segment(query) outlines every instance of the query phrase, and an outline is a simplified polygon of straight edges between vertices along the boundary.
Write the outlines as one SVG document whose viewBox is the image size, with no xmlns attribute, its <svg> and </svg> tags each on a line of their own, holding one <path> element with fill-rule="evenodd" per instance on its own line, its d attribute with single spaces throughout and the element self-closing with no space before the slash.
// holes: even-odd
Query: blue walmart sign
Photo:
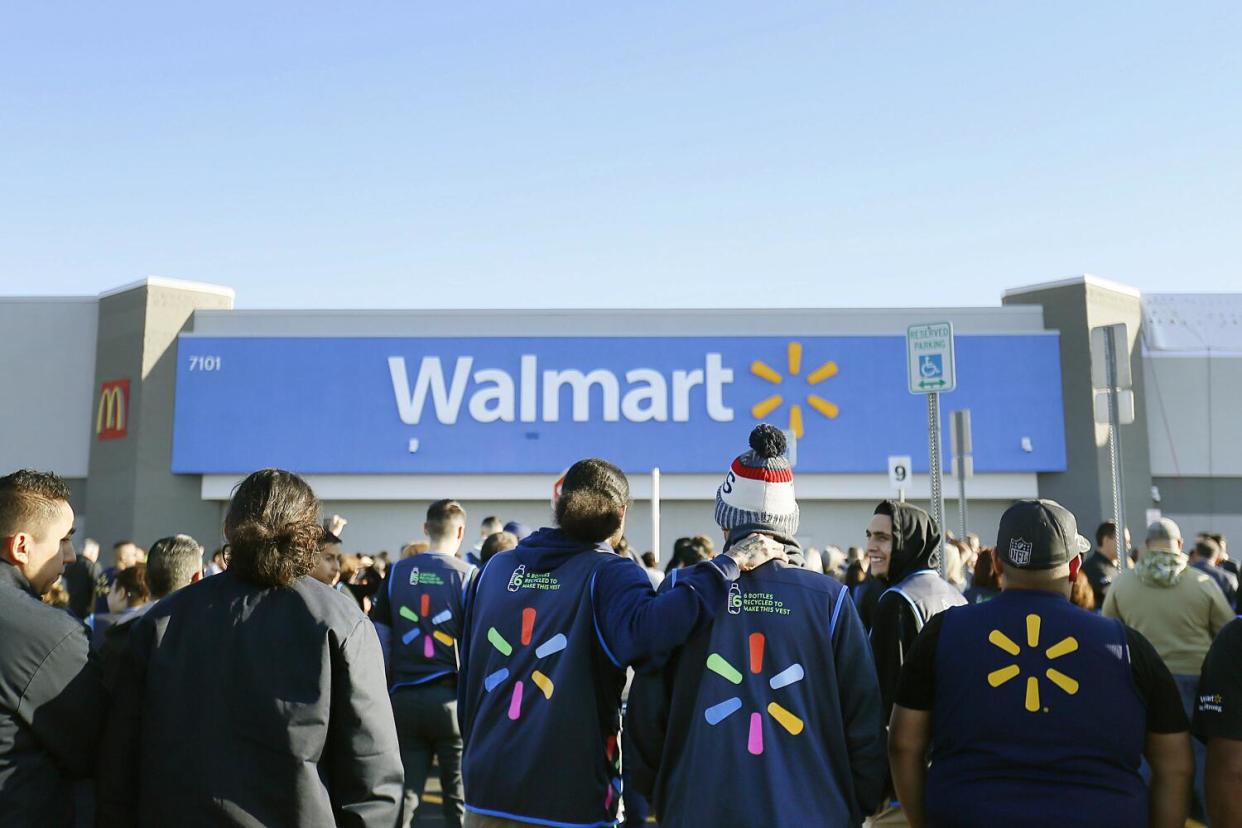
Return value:
<svg viewBox="0 0 1242 828">
<path fill-rule="evenodd" d="M 584 456 L 604 456 L 630 471 L 717 472 L 745 448 L 748 431 L 757 420 L 772 422 L 797 433 L 799 472 L 884 472 L 888 454 L 908 454 L 926 461 L 926 400 L 906 393 L 905 343 L 902 337 L 426 338 L 291 338 L 184 336 L 179 343 L 172 471 L 180 473 L 241 473 L 272 465 L 308 473 L 503 473 L 558 472 Z M 1061 471 L 1065 466 L 1058 337 L 1051 335 L 960 336 L 957 340 L 958 390 L 941 398 L 945 408 L 972 408 L 976 470 L 983 472 Z"/>
</svg>

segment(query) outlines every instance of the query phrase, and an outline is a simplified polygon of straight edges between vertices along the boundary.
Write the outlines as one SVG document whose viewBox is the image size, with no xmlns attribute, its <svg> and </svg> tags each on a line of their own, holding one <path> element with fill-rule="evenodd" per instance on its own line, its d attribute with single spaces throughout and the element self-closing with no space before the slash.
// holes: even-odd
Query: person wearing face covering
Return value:
<svg viewBox="0 0 1242 828">
<path fill-rule="evenodd" d="M 891 714 L 902 666 L 916 637 L 928 621 L 943 610 L 966 603 L 961 592 L 938 575 L 934 556 L 941 539 L 940 528 L 927 512 L 908 503 L 885 500 L 877 505 L 867 531 L 867 550 L 871 572 L 885 587 L 873 609 L 870 640 L 879 680 L 885 722 Z"/>
</svg>

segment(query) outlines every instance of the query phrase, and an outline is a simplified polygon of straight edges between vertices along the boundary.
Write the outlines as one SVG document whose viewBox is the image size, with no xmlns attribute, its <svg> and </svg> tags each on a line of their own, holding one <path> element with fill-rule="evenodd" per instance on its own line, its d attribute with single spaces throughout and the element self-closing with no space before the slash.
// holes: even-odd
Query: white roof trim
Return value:
<svg viewBox="0 0 1242 828">
<path fill-rule="evenodd" d="M 401 317 L 416 313 L 420 316 L 456 318 L 464 315 L 503 319 L 524 315 L 550 315 L 577 318 L 593 315 L 611 318 L 618 316 L 663 317 L 678 319 L 686 317 L 721 317 L 726 318 L 749 317 L 759 314 L 775 314 L 810 317 L 817 321 L 824 313 L 887 317 L 895 315 L 932 312 L 950 316 L 971 316 L 1018 315 L 1032 312 L 1023 306 L 967 306 L 930 308 L 922 307 L 826 307 L 647 308 L 544 308 L 532 307 L 463 309 L 456 308 L 244 308 L 227 311 L 216 309 L 201 309 L 198 313 L 261 317 L 276 314 L 287 317 L 354 316 L 361 314 Z"/>
<path fill-rule="evenodd" d="M 1027 294 L 1032 292 L 1076 285 L 1084 284 L 1132 296 L 1136 298 L 1141 298 L 1141 291 L 1130 286 L 1089 274 L 1083 274 L 1071 278 L 1029 285 L 1011 289 L 1005 291 L 1002 297 L 1007 298 L 1013 296 Z"/>
<path fill-rule="evenodd" d="M 151 286 L 213 294 L 225 296 L 231 299 L 235 298 L 235 292 L 233 288 L 220 285 L 155 276 L 150 276 L 144 279 L 99 293 L 99 299 L 124 293 L 144 287 Z"/>
</svg>

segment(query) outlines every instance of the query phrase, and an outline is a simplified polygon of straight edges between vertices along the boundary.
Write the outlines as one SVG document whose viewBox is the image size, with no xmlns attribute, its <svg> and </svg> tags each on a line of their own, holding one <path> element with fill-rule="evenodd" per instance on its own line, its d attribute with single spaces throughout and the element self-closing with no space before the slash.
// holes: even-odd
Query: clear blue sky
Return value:
<svg viewBox="0 0 1242 828">
<path fill-rule="evenodd" d="M 0 17 L 0 294 L 94 293 L 153 274 L 232 285 L 241 307 L 705 306 L 995 304 L 1006 287 L 1091 272 L 1151 291 L 1242 291 L 1242 4 L 1235 2 L 604 2 L 406 3 L 10 3 Z"/>
</svg>

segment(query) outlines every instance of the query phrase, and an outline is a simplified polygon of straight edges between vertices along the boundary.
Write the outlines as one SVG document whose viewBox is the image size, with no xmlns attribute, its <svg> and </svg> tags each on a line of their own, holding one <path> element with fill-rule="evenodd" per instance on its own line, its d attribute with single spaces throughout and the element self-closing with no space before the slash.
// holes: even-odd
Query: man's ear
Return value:
<svg viewBox="0 0 1242 828">
<path fill-rule="evenodd" d="M 190 581 L 191 584 L 196 582 L 202 579 L 203 575 L 203 571 L 201 569 L 192 575 Z"/>
<path fill-rule="evenodd" d="M 29 548 L 34 539 L 29 533 L 20 532 L 10 537 L 4 538 L 0 548 L 0 558 L 14 565 L 24 565 L 29 562 Z"/>
<path fill-rule="evenodd" d="M 456 538 L 459 542 L 464 539 L 465 528 L 465 524 L 459 524 L 456 534 Z"/>
</svg>

